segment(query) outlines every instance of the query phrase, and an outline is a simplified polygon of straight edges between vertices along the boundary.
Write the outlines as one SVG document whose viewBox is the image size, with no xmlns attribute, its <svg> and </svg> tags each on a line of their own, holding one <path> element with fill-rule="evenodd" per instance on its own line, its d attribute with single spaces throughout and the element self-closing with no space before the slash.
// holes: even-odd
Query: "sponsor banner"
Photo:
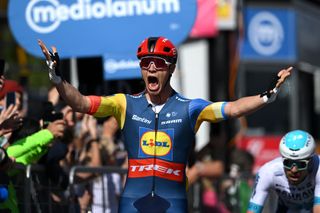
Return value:
<svg viewBox="0 0 320 213">
<path fill-rule="evenodd" d="M 255 174 L 262 165 L 269 161 L 274 159 L 275 158 L 280 156 L 279 149 L 279 143 L 282 137 L 280 136 L 245 136 L 243 137 L 242 137 L 236 141 L 237 147 L 241 149 L 246 150 L 251 153 L 254 157 L 255 161 L 253 170 L 254 174 Z"/>
<path fill-rule="evenodd" d="M 138 157 L 141 158 L 151 157 L 156 156 L 162 159 L 167 160 L 173 160 L 173 149 L 174 143 L 173 139 L 174 135 L 174 129 L 171 128 L 167 129 L 159 129 L 156 134 L 155 131 L 151 129 L 140 127 L 139 130 L 139 139 L 140 137 L 139 144 L 140 144 Z M 155 141 L 155 137 L 156 135 L 156 139 Z"/>
<path fill-rule="evenodd" d="M 198 6 L 196 20 L 190 34 L 190 37 L 196 38 L 203 37 L 212 37 L 217 35 L 218 34 L 217 25 L 216 10 L 217 0 L 197 0 L 197 4 Z"/>
<path fill-rule="evenodd" d="M 140 42 L 145 38 L 151 36 L 164 36 L 168 38 L 177 45 L 184 41 L 191 31 L 196 15 L 196 0 L 27 0 L 23 1 L 19 0 L 10 0 L 8 7 L 8 19 L 10 28 L 17 42 L 31 54 L 38 56 L 43 56 L 37 44 L 37 38 L 41 39 L 49 46 L 54 45 L 58 47 L 61 58 L 78 57 L 99 56 L 109 52 L 116 53 L 135 53 Z"/>
<path fill-rule="evenodd" d="M 291 9 L 258 8 L 256 7 L 249 7 L 245 9 L 245 15 L 244 19 L 246 32 L 245 31 L 245 36 L 241 51 L 241 58 L 245 60 L 262 60 L 266 61 L 273 60 L 284 61 L 282 60 L 293 61 L 296 59 L 296 40 L 295 17 L 295 12 Z"/>
<path fill-rule="evenodd" d="M 180 163 L 176 163 L 168 162 L 163 160 L 150 158 L 151 159 L 129 159 L 129 165 L 128 178 L 138 178 L 154 176 L 174 181 L 181 182 L 183 181 L 185 165 Z"/>
<path fill-rule="evenodd" d="M 141 78 L 141 74 L 140 70 L 139 61 L 135 55 L 136 54 L 103 54 L 104 79 L 107 80 L 132 79 L 139 78 Z"/>
</svg>

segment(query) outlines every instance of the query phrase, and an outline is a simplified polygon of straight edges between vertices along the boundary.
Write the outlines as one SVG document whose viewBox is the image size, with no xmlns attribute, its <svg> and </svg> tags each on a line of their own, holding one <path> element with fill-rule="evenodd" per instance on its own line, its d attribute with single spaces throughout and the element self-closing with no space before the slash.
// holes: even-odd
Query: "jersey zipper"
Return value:
<svg viewBox="0 0 320 213">
<path fill-rule="evenodd" d="M 156 156 L 157 152 L 156 154 L 157 142 L 156 144 L 157 139 L 158 123 L 159 117 L 159 113 L 155 112 L 155 126 L 154 130 L 155 134 L 154 145 L 155 143 L 154 147 L 154 151 L 153 155 L 154 153 L 153 162 L 153 166 L 154 168 L 156 161 Z M 151 194 L 153 198 L 155 194 L 155 169 L 153 168 L 153 174 L 152 185 L 152 189 Z"/>
</svg>

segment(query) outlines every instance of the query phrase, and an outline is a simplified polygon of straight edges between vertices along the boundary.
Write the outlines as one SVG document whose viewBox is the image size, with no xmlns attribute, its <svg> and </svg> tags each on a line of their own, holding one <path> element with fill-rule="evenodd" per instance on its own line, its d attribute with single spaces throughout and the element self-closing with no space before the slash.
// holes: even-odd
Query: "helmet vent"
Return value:
<svg viewBox="0 0 320 213">
<path fill-rule="evenodd" d="M 154 51 L 154 49 L 156 45 L 158 38 L 159 37 L 150 37 L 148 40 L 148 51 L 151 53 L 155 52 Z"/>
<path fill-rule="evenodd" d="M 165 47 L 164 46 L 163 51 L 168 52 L 170 52 L 171 49 L 169 47 Z"/>
</svg>

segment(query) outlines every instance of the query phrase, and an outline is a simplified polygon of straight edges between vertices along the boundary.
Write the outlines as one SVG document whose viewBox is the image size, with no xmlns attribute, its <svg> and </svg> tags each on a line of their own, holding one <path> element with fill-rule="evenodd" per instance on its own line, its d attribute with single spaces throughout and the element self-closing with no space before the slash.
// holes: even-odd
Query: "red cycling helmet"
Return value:
<svg viewBox="0 0 320 213">
<path fill-rule="evenodd" d="M 174 64 L 177 62 L 177 51 L 175 47 L 172 42 L 168 39 L 164 37 L 149 37 L 142 41 L 142 42 L 138 48 L 137 55 L 138 59 L 145 56 L 153 56 L 151 55 L 160 56 L 166 58 L 167 61 Z"/>
</svg>

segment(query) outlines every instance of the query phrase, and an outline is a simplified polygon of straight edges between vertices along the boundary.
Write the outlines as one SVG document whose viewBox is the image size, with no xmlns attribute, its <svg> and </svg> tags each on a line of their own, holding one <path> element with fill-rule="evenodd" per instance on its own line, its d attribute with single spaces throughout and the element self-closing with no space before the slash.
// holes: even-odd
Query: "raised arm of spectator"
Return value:
<svg viewBox="0 0 320 213">
<path fill-rule="evenodd" d="M 50 123 L 46 129 L 43 129 L 31 135 L 16 141 L 11 145 L 7 148 L 7 152 L 10 157 L 16 158 L 16 162 L 20 163 L 25 164 L 35 163 L 47 150 L 48 145 L 52 142 L 54 138 L 63 136 L 64 128 L 64 120 L 57 120 Z"/>
<path fill-rule="evenodd" d="M 66 103 L 73 108 L 74 111 L 81 112 L 85 113 L 89 111 L 90 105 L 90 101 L 88 97 L 83 95 L 73 86 L 63 79 L 63 78 L 59 69 L 59 58 L 56 47 L 52 46 L 52 52 L 49 51 L 45 45 L 41 40 L 38 40 L 38 43 L 46 59 L 46 62 L 49 68 L 49 76 L 50 80 L 54 83 L 59 93 L 59 94 Z"/>
<path fill-rule="evenodd" d="M 86 162 L 86 166 L 94 167 L 98 167 L 102 165 L 98 141 L 97 138 L 98 135 L 97 130 L 97 121 L 93 116 L 85 114 L 83 118 L 81 127 L 82 129 L 81 131 L 85 133 L 89 136 L 88 140 L 84 139 L 84 141 L 89 148 L 86 152 L 84 149 L 80 155 L 80 161 L 84 159 L 90 159 Z M 87 173 L 77 173 L 76 178 L 76 182 L 79 182 L 89 180 L 95 177 L 99 174 Z"/>
<path fill-rule="evenodd" d="M 17 110 L 17 106 L 11 105 L 7 108 L 5 108 L 1 111 L 0 116 L 0 136 L 4 135 L 11 132 L 16 129 L 22 125 L 22 119 Z"/>
<path fill-rule="evenodd" d="M 277 75 L 278 78 L 273 83 L 267 90 L 267 91 L 259 95 L 244 97 L 232 102 L 229 102 L 226 104 L 224 112 L 229 118 L 240 117 L 251 113 L 255 111 L 269 103 L 273 102 L 275 99 L 278 93 L 281 86 L 291 74 L 291 72 L 293 68 L 289 66 L 289 68 L 279 71 Z"/>
</svg>

